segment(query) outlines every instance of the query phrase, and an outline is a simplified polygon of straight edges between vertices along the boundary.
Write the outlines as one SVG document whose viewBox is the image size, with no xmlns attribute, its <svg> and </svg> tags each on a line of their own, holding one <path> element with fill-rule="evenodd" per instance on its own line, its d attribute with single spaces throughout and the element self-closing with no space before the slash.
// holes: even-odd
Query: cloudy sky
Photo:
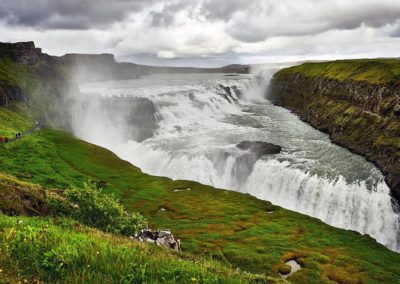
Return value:
<svg viewBox="0 0 400 284">
<path fill-rule="evenodd" d="M 131 61 L 143 64 L 149 64 L 183 66 L 218 66 L 233 63 L 249 63 L 286 62 L 313 59 L 357 58 L 372 57 L 398 57 L 400 50 L 400 0 L 112 0 L 0 0 L 0 41 L 6 42 L 27 41 L 32 40 L 47 53 L 57 55 L 74 52 L 83 53 L 114 53 L 119 61 Z"/>
</svg>

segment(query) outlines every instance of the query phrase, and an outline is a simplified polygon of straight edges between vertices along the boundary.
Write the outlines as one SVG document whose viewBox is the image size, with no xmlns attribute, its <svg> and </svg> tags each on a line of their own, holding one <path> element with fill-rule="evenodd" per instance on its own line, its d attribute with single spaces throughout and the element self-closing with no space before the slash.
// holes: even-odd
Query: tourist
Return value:
<svg viewBox="0 0 400 284">
<path fill-rule="evenodd" d="M 0 137 L 0 144 L 4 143 L 3 142 L 3 137 Z"/>
<path fill-rule="evenodd" d="M 4 137 L 4 142 L 7 143 L 8 143 L 8 137 Z"/>
</svg>

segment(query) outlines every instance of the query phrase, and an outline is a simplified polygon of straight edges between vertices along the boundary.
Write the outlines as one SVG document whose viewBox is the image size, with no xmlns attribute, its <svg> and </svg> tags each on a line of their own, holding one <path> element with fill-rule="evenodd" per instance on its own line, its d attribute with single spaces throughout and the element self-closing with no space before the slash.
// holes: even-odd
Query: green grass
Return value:
<svg viewBox="0 0 400 284">
<path fill-rule="evenodd" d="M 150 222 L 152 228 L 170 228 L 176 237 L 182 239 L 182 248 L 187 253 L 211 257 L 233 267 L 239 267 L 243 270 L 279 277 L 278 269 L 287 259 L 297 258 L 303 265 L 303 269 L 288 278 L 295 283 L 328 283 L 328 279 L 340 281 L 346 278 L 373 283 L 392 283 L 400 280 L 400 272 L 397 267 L 400 262 L 400 255 L 387 249 L 369 237 L 329 226 L 317 219 L 277 207 L 266 201 L 259 200 L 249 195 L 214 188 L 189 181 L 173 181 L 167 178 L 155 177 L 142 173 L 139 169 L 120 159 L 112 153 L 102 148 L 76 139 L 71 135 L 61 131 L 45 130 L 0 148 L 0 171 L 16 176 L 20 173 L 34 175 L 29 181 L 51 188 L 68 188 L 72 186 L 80 186 L 89 179 L 104 185 L 105 191 L 117 195 L 128 210 L 141 212 Z M 191 187 L 191 191 L 174 192 L 173 189 Z M 271 214 L 267 214 L 268 210 L 276 210 Z M 167 211 L 158 211 L 165 207 Z"/>
<path fill-rule="evenodd" d="M 0 107 L 0 137 L 8 136 L 10 138 L 14 138 L 16 132 L 22 133 L 27 131 L 33 129 L 34 124 L 28 114 L 25 107 L 24 107 L 19 104 L 12 104 L 9 108 Z"/>
<path fill-rule="evenodd" d="M 130 239 L 104 233 L 81 225 L 69 219 L 57 219 L 30 217 L 8 217 L 0 215 L 0 283 L 37 282 L 60 283 L 266 283 L 266 276 L 252 274 L 234 270 L 209 259 L 195 258 L 185 254 L 181 255 L 153 244 L 142 243 Z M 17 220 L 22 220 L 23 223 L 17 224 Z"/>
<path fill-rule="evenodd" d="M 103 187 L 105 192 L 115 194 L 129 211 L 139 211 L 148 219 L 152 228 L 170 228 L 175 237 L 182 239 L 182 248 L 185 254 L 181 257 L 169 251 L 134 242 L 128 239 L 99 232 L 80 225 L 68 219 L 53 220 L 46 217 L 23 218 L 23 223 L 17 226 L 16 218 L 0 216 L 0 263 L 3 275 L 0 282 L 13 282 L 37 279 L 52 282 L 123 282 L 128 283 L 143 280 L 148 283 L 154 282 L 213 282 L 217 283 L 251 281 L 256 276 L 243 273 L 235 274 L 230 267 L 279 278 L 278 270 L 285 269 L 284 262 L 294 258 L 302 265 L 302 269 L 287 279 L 295 283 L 391 283 L 400 282 L 400 254 L 391 251 L 367 236 L 329 226 L 317 219 L 277 207 L 266 201 L 259 200 L 251 196 L 232 191 L 218 189 L 190 181 L 178 181 L 144 174 L 136 167 L 118 158 L 115 154 L 100 147 L 78 140 L 68 133 L 47 129 L 0 147 L 0 200 L 3 206 L 25 215 L 47 215 L 37 206 L 50 189 L 62 190 L 77 186 L 91 180 Z M 0 82 L 19 86 L 31 94 L 31 108 L 14 105 L 7 109 L 0 109 L 0 131 L 7 133 L 21 132 L 30 127 L 36 115 L 51 112 L 51 96 L 58 93 L 63 86 L 49 67 L 33 68 L 14 63 L 4 57 L 0 61 Z M 365 69 L 369 62 L 355 61 L 350 67 L 333 67 L 328 64 L 297 67 L 299 71 L 315 76 L 323 74 L 342 80 L 341 71 L 351 75 L 359 66 Z M 377 77 L 368 70 L 353 78 L 378 82 L 393 81 L 393 77 L 399 73 L 389 62 L 383 63 L 379 60 L 377 64 L 384 64 L 389 71 Z M 336 118 L 339 124 L 347 123 L 349 115 L 358 115 L 359 109 L 346 108 L 343 117 Z M 174 192 L 174 189 L 190 187 L 190 191 Z M 327 101 L 338 111 L 342 106 Z M 397 132 L 397 124 L 393 124 L 392 129 Z M 193 262 L 194 254 L 200 263 Z M 203 262 L 202 257 L 214 260 Z M 377 140 L 384 144 L 388 140 Z M 327 113 L 322 119 L 330 118 Z"/>
<path fill-rule="evenodd" d="M 360 59 L 356 60 L 340 60 L 328 62 L 309 63 L 305 63 L 298 66 L 287 68 L 279 71 L 278 76 L 285 76 L 289 74 L 294 74 L 299 73 L 308 77 L 315 77 L 320 76 L 340 80 L 338 81 L 348 80 L 363 81 L 375 84 L 396 84 L 400 83 L 400 59 Z"/>
</svg>

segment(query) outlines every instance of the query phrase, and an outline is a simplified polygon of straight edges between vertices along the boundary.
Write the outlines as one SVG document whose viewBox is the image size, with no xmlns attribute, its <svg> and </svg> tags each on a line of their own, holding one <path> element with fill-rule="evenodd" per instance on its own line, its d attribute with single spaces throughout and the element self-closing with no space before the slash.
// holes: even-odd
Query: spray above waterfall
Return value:
<svg viewBox="0 0 400 284">
<path fill-rule="evenodd" d="M 364 159 L 330 142 L 329 137 L 299 120 L 297 116 L 282 108 L 274 105 L 264 98 L 269 80 L 274 72 L 274 66 L 260 68 L 255 75 L 218 74 L 154 75 L 133 80 L 86 84 L 80 87 L 86 95 L 84 108 L 76 108 L 75 114 L 71 119 L 74 133 L 84 139 L 112 150 L 122 158 L 141 168 L 144 172 L 176 179 L 190 179 L 217 187 L 245 192 L 287 208 L 316 217 L 332 225 L 370 235 L 391 249 L 400 250 L 399 231 L 399 216 L 393 211 L 389 191 L 380 172 Z M 282 146 L 281 152 L 256 157 L 248 155 L 250 150 L 236 146 L 243 141 L 262 141 Z M 139 137 L 140 129 L 152 129 L 146 135 Z M 103 139 L 104 132 L 120 139 Z"/>
</svg>

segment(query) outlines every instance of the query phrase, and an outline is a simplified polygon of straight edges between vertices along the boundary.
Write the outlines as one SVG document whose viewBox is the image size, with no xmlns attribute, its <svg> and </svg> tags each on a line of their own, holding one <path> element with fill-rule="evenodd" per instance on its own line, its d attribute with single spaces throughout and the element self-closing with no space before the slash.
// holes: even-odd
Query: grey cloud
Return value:
<svg viewBox="0 0 400 284">
<path fill-rule="evenodd" d="M 161 12 L 158 12 L 152 11 L 148 14 L 152 17 L 151 25 L 155 27 L 169 26 L 170 25 L 173 23 L 174 19 L 173 15 Z"/>
<path fill-rule="evenodd" d="M 129 13 L 141 10 L 145 4 L 153 3 L 155 0 L 146 0 L 146 2 L 139 0 L 115 0 L 111 1 L 105 0 L 97 0 L 95 1 L 87 0 L 13 0 L 0 0 L 0 18 L 9 25 L 14 26 L 22 26 L 53 29 L 85 29 L 104 26 L 116 22 L 123 21 Z"/>
<path fill-rule="evenodd" d="M 202 6 L 202 12 L 207 19 L 212 20 L 221 20 L 228 23 L 227 32 L 238 40 L 245 42 L 258 42 L 274 36 L 294 36 L 313 35 L 323 32 L 336 29 L 347 30 L 355 29 L 364 24 L 371 27 L 378 28 L 393 23 L 400 18 L 400 3 L 395 3 L 391 1 L 385 1 L 371 0 L 347 2 L 320 0 L 301 0 L 296 2 L 283 0 L 279 1 L 269 1 L 255 0 L 251 1 L 241 0 L 224 1 L 214 0 L 206 0 Z"/>
<path fill-rule="evenodd" d="M 162 27 L 169 26 L 173 23 L 175 19 L 175 15 L 179 12 L 186 9 L 190 12 L 193 8 L 196 5 L 194 1 L 190 0 L 176 0 L 178 1 L 169 2 L 164 4 L 162 10 L 160 11 L 153 11 L 149 12 L 149 16 L 151 17 L 151 25 L 155 27 Z"/>
<path fill-rule="evenodd" d="M 207 0 L 202 3 L 201 10 L 205 17 L 211 20 L 221 20 L 228 21 L 232 16 L 235 13 L 249 8 L 250 5 L 259 1 L 255 1 L 251 2 L 247 0 L 232 0 L 228 1 L 212 0 Z"/>
</svg>

